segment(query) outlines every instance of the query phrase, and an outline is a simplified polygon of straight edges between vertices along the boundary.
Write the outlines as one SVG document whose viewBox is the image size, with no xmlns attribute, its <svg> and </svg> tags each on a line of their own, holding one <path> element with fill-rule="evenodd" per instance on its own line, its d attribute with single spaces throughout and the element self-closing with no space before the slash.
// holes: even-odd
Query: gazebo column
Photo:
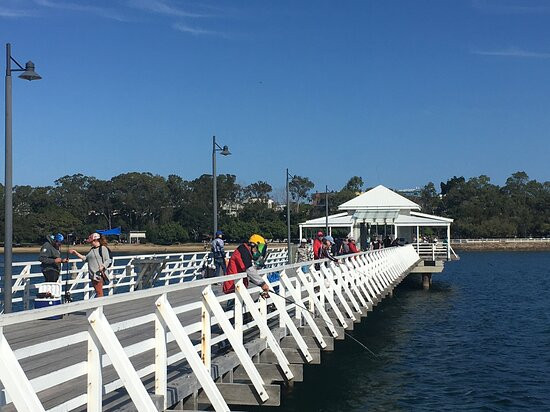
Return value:
<svg viewBox="0 0 550 412">
<path fill-rule="evenodd" d="M 419 227 L 417 224 L 416 229 L 416 241 L 417 245 L 416 250 L 417 248 L 417 253 L 419 253 Z"/>
<path fill-rule="evenodd" d="M 303 237 L 303 230 L 301 225 L 299 225 L 299 242 L 301 242 L 301 240 Z"/>
</svg>

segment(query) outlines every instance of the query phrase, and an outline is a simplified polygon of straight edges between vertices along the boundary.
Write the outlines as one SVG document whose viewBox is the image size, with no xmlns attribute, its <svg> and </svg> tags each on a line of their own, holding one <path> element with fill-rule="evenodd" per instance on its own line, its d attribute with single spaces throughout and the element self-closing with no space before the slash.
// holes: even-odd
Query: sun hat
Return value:
<svg viewBox="0 0 550 412">
<path fill-rule="evenodd" d="M 88 238 L 87 237 L 87 242 L 90 243 L 94 241 L 95 240 L 99 240 L 100 238 L 101 237 L 99 233 L 93 232 L 95 233 L 90 234 Z"/>
</svg>

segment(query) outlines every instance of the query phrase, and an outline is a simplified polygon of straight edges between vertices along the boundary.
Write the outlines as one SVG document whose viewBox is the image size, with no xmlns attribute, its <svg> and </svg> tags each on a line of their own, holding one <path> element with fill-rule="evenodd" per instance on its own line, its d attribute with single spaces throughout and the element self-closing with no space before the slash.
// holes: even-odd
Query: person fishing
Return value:
<svg viewBox="0 0 550 412">
<path fill-rule="evenodd" d="M 39 260 L 41 264 L 41 270 L 46 282 L 57 282 L 61 271 L 61 264 L 69 262 L 67 258 L 61 258 L 60 247 L 64 240 L 63 234 L 59 233 L 55 235 L 49 235 L 46 242 L 42 246 L 40 250 Z"/>
<path fill-rule="evenodd" d="M 104 282 L 108 282 L 108 278 L 106 274 L 106 269 L 111 265 L 112 261 L 106 238 L 98 233 L 91 233 L 86 241 L 91 244 L 91 249 L 85 256 L 73 249 L 69 250 L 69 253 L 75 255 L 83 261 L 88 263 L 88 273 L 97 297 L 101 297 L 104 296 L 103 291 Z"/>
<path fill-rule="evenodd" d="M 334 238 L 331 236 L 325 236 L 322 241 L 322 245 L 319 252 L 319 259 L 324 259 L 326 258 L 338 264 L 338 259 L 334 257 L 331 251 L 332 245 L 336 244 L 335 243 Z"/>
<path fill-rule="evenodd" d="M 224 247 L 223 232 L 219 229 L 215 234 L 215 239 L 212 241 L 211 246 L 212 257 L 215 265 L 215 272 L 214 276 L 218 276 L 225 275 L 227 270 L 225 259 L 225 252 Z"/>
<path fill-rule="evenodd" d="M 229 275 L 246 272 L 248 277 L 244 279 L 245 286 L 248 287 L 249 280 L 253 284 L 261 287 L 264 292 L 268 292 L 268 286 L 258 274 L 257 269 L 263 267 L 267 253 L 267 242 L 263 237 L 257 234 L 253 234 L 248 241 L 243 243 L 234 251 L 229 260 L 226 274 Z M 223 293 L 228 294 L 234 292 L 236 283 L 232 280 L 223 282 Z"/>
</svg>

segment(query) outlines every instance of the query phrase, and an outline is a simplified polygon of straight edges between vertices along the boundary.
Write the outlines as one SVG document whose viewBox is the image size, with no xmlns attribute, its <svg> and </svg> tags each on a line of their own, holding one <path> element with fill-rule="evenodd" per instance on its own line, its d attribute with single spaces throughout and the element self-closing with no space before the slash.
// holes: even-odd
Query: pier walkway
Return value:
<svg viewBox="0 0 550 412">
<path fill-rule="evenodd" d="M 171 408 L 196 410 L 210 405 L 217 411 L 228 411 L 236 405 L 279 405 L 280 383 L 303 380 L 302 365 L 321 363 L 323 351 L 334 349 L 334 340 L 343 339 L 345 334 L 397 286 L 402 279 L 421 261 L 413 247 L 409 245 L 339 257 L 338 263 L 320 261 L 276 266 L 259 271 L 275 292 L 265 299 L 259 296 L 259 287 L 244 288 L 244 274 L 225 276 L 223 280 L 235 279 L 237 292 L 226 295 L 220 293 L 220 278 L 200 279 L 171 283 L 125 293 L 118 293 L 99 299 L 88 299 L 48 308 L 0 315 L 0 380 L 3 386 L 0 396 L 1 411 L 55 411 L 82 410 L 95 411 L 134 410 L 151 412 Z"/>
</svg>

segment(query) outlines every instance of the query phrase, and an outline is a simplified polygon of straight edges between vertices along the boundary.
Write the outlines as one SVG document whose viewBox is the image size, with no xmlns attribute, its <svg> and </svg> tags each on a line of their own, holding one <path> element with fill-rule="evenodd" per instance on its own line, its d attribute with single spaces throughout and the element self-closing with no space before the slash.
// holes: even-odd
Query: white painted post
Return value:
<svg viewBox="0 0 550 412">
<path fill-rule="evenodd" d="M 88 371 L 87 376 L 87 408 L 88 412 L 101 412 L 102 410 L 103 387 L 102 374 L 102 353 L 101 344 L 93 330 L 91 324 L 88 325 L 88 340 L 87 363 L 87 367 Z M 102 307 L 98 307 L 95 312 L 102 313 Z"/>
<path fill-rule="evenodd" d="M 267 328 L 267 299 L 263 298 L 260 298 L 258 304 L 259 308 L 260 320 L 259 318 L 258 323 L 260 322 L 264 323 Z M 266 339 L 267 337 L 265 333 L 264 334 L 265 328 L 260 328 L 260 338 L 262 339 Z M 260 325 L 257 326 L 260 327 Z"/>
<path fill-rule="evenodd" d="M 0 326 L 0 380 L 5 390 L 14 403 L 15 407 L 18 411 L 44 412 L 45 410 L 25 374 L 3 333 L 3 328 Z"/>
<path fill-rule="evenodd" d="M 209 373 L 211 372 L 211 315 L 204 297 L 202 298 L 201 319 L 202 323 L 201 338 L 201 357 L 202 361 Z"/>
<path fill-rule="evenodd" d="M 333 293 L 326 288 L 323 277 L 321 273 L 314 271 L 309 272 L 313 278 L 315 282 L 317 282 L 320 288 L 320 293 L 325 295 L 325 297 L 333 311 L 337 317 L 342 327 L 347 328 L 347 324 L 340 310 L 336 304 L 333 298 Z M 323 307 L 321 315 L 327 324 L 330 330 L 329 322 L 332 323 L 326 312 Z M 306 284 L 306 280 L 302 278 L 303 274 L 298 271 L 298 275 L 302 283 Z"/>
<path fill-rule="evenodd" d="M 111 361 L 114 368 L 120 377 L 126 389 L 138 412 L 149 412 L 157 410 L 155 406 L 137 373 L 124 351 L 124 350 L 107 320 L 104 316 L 100 306 L 88 316 L 88 321 L 91 326 L 92 333 L 96 336 L 101 343 L 101 345 Z"/>
<path fill-rule="evenodd" d="M 233 349 L 237 355 L 243 367 L 247 373 L 260 399 L 264 402 L 270 397 L 264 387 L 265 383 L 262 378 L 244 347 L 237 337 L 234 329 L 231 325 L 210 286 L 203 290 L 202 294 L 205 298 L 208 305 L 228 339 Z M 236 283 L 236 289 L 239 284 L 244 288 L 242 280 Z M 253 303 L 249 310 L 257 310 Z M 193 346 L 186 334 L 185 336 L 189 341 L 189 345 Z M 212 399 L 209 394 L 209 398 L 212 403 Z M 204 384 L 201 383 L 204 389 Z M 197 373 L 194 368 L 195 374 Z"/>
<path fill-rule="evenodd" d="M 334 274 L 328 271 L 330 270 L 324 266 L 322 266 L 320 271 L 324 272 L 326 278 L 329 284 L 329 288 L 330 286 L 340 301 L 349 318 L 353 321 L 357 320 L 356 319 L 351 308 L 348 303 L 346 299 L 345 299 L 339 286 L 336 285 L 334 281 Z"/>
<path fill-rule="evenodd" d="M 167 333 L 168 329 L 166 324 L 159 311 L 158 307 L 157 305 L 155 312 L 156 316 L 155 317 L 155 394 L 164 397 L 164 407 L 165 409 L 170 405 L 167 405 Z M 166 297 L 166 294 L 161 295 Z"/>
<path fill-rule="evenodd" d="M 294 288 L 291 281 L 284 272 L 281 276 L 281 284 L 288 289 L 290 295 L 295 302 L 299 302 L 299 296 L 301 288 L 300 283 L 301 282 L 297 282 L 297 289 Z M 319 329 L 312 316 L 308 311 L 304 311 L 304 316 L 307 322 L 310 326 L 317 340 L 322 348 L 325 348 L 327 345 L 322 336 L 322 334 Z M 324 311 L 319 302 L 314 295 L 314 303 L 318 305 L 318 312 L 327 316 L 322 319 L 328 319 L 328 315 Z M 337 337 L 338 335 L 335 330 L 331 325 L 329 328 L 333 337 Z M 303 275 L 301 269 L 298 269 L 301 274 Z M 313 292 L 313 286 L 309 289 Z"/>
<path fill-rule="evenodd" d="M 280 284 L 279 290 L 279 294 L 282 298 L 283 300 L 282 304 L 284 305 L 284 310 L 286 313 L 287 302 L 286 300 L 287 296 L 287 292 L 281 281 L 279 279 L 279 286 Z M 279 327 L 280 327 L 284 329 L 284 334 L 286 335 L 287 333 L 287 329 L 286 324 L 284 320 L 280 315 L 279 318 Z"/>
<path fill-rule="evenodd" d="M 24 306 L 24 310 L 28 310 L 30 307 L 30 279 L 26 278 L 24 281 L 23 301 Z"/>
<path fill-rule="evenodd" d="M 283 321 L 290 331 L 298 346 L 303 355 L 309 364 L 313 359 L 309 351 L 306 343 L 303 338 L 300 334 L 296 326 L 288 314 L 286 310 L 286 302 L 279 296 L 273 295 L 272 300 L 278 311 L 279 312 L 279 316 Z M 266 283 L 272 291 L 272 287 L 269 283 L 267 276 L 262 277 Z"/>
<path fill-rule="evenodd" d="M 126 276 L 131 284 L 130 287 L 130 292 L 134 291 L 135 289 L 135 283 L 133 282 L 132 273 L 133 269 L 131 265 L 127 265 L 125 269 Z"/>
<path fill-rule="evenodd" d="M 262 315 L 257 309 L 248 291 L 241 280 L 235 285 L 236 293 L 241 295 L 243 301 L 247 306 L 253 318 L 256 322 L 261 334 L 265 337 L 268 347 L 272 350 L 276 357 L 279 365 L 288 380 L 292 379 L 293 375 L 289 367 L 289 363 L 281 348 L 271 332 Z M 260 300 L 266 300 L 265 298 Z"/>
<path fill-rule="evenodd" d="M 243 341 L 243 323 L 244 325 L 243 316 L 243 312 L 244 306 L 241 297 L 235 294 L 234 303 L 234 320 L 235 332 L 239 341 L 242 343 Z"/>
<path fill-rule="evenodd" d="M 185 332 L 176 314 L 167 299 L 165 294 L 156 300 L 157 314 L 162 317 L 175 339 L 178 345 L 184 354 L 196 377 L 212 405 L 217 412 L 222 411 L 230 411 L 228 406 L 212 378 L 209 370 L 207 370 L 197 353 L 189 337 Z M 221 307 L 218 303 L 219 313 L 215 313 L 216 317 L 223 321 L 224 320 L 228 322 L 224 316 Z M 266 400 L 267 396 L 261 399 Z"/>
<path fill-rule="evenodd" d="M 113 271 L 108 269 L 106 270 L 107 276 L 110 281 L 108 288 L 108 295 L 112 295 L 114 294 L 115 284 L 115 275 Z"/>
</svg>

